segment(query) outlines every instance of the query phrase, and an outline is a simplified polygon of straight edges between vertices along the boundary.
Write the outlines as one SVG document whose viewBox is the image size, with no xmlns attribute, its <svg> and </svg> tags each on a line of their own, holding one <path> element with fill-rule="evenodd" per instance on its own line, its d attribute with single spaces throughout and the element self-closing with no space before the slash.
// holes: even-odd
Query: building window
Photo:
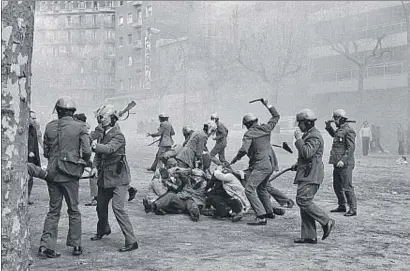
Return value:
<svg viewBox="0 0 410 271">
<path fill-rule="evenodd" d="M 72 36 L 71 31 L 68 31 L 67 34 L 67 39 L 70 44 L 72 41 Z"/>
<path fill-rule="evenodd" d="M 124 45 L 123 42 L 123 37 L 119 37 L 119 46 L 123 46 Z"/>
<path fill-rule="evenodd" d="M 147 5 L 146 8 L 146 17 L 151 17 L 152 15 L 152 6 L 151 5 Z"/>
<path fill-rule="evenodd" d="M 71 16 L 67 16 L 67 27 L 70 27 L 72 24 L 72 17 Z"/>
<path fill-rule="evenodd" d="M 133 22 L 133 14 L 132 13 L 128 13 L 127 19 L 127 23 L 130 24 Z"/>
<path fill-rule="evenodd" d="M 53 47 L 53 56 L 56 57 L 58 56 L 58 47 Z"/>
<path fill-rule="evenodd" d="M 66 1 L 60 1 L 60 8 L 61 10 L 65 10 L 66 8 Z"/>
<path fill-rule="evenodd" d="M 128 84 L 129 90 L 133 90 L 133 85 L 132 78 L 128 78 Z"/>
<path fill-rule="evenodd" d="M 115 26 L 115 15 L 111 15 L 111 25 L 114 26 Z"/>
<path fill-rule="evenodd" d="M 127 37 L 129 46 L 132 42 L 132 34 L 128 34 Z"/>
<path fill-rule="evenodd" d="M 123 57 L 119 57 L 118 64 L 119 68 L 122 68 L 123 66 L 123 60 L 124 62 Z"/>
<path fill-rule="evenodd" d="M 98 22 L 97 17 L 97 15 L 93 15 L 93 26 L 97 26 Z"/>
<path fill-rule="evenodd" d="M 86 1 L 86 7 L 87 9 L 91 9 L 92 5 L 92 2 L 90 1 Z"/>
<path fill-rule="evenodd" d="M 123 4 L 123 1 L 120 1 L 120 6 L 124 5 Z"/>
<path fill-rule="evenodd" d="M 84 42 L 85 40 L 85 31 L 83 30 L 79 32 L 79 42 Z"/>
<path fill-rule="evenodd" d="M 141 40 L 142 38 L 142 33 L 140 29 L 135 33 L 137 33 L 136 40 Z"/>
<path fill-rule="evenodd" d="M 123 16 L 120 16 L 119 19 L 119 26 L 123 26 L 124 20 Z"/>
<path fill-rule="evenodd" d="M 140 10 L 137 11 L 137 17 L 136 15 L 137 19 L 137 23 L 138 22 L 142 20 L 142 11 Z"/>
<path fill-rule="evenodd" d="M 85 47 L 86 46 L 83 45 L 79 46 L 79 53 L 81 57 L 84 57 L 85 53 Z"/>
<path fill-rule="evenodd" d="M 97 70 L 98 72 L 98 59 L 93 59 L 92 62 L 92 71 L 96 72 Z"/>
<path fill-rule="evenodd" d="M 123 80 L 120 80 L 120 90 L 123 90 L 124 88 Z"/>
<path fill-rule="evenodd" d="M 339 81 L 350 80 L 351 78 L 351 72 L 350 70 L 348 71 L 342 71 L 337 73 L 337 80 Z"/>
<path fill-rule="evenodd" d="M 84 9 L 85 8 L 85 4 L 84 1 L 80 1 L 79 6 L 80 9 Z"/>
<path fill-rule="evenodd" d="M 85 15 L 80 15 L 79 18 L 79 25 L 82 26 L 84 25 L 84 19 L 85 21 L 84 16 Z"/>
<path fill-rule="evenodd" d="M 384 76 L 384 66 L 374 66 L 372 67 L 368 67 L 368 76 L 375 76 L 379 77 L 380 76 Z"/>
<path fill-rule="evenodd" d="M 128 66 L 132 66 L 133 62 L 132 64 L 133 60 L 132 62 L 132 56 L 129 56 L 128 59 Z"/>
<path fill-rule="evenodd" d="M 73 9 L 78 9 L 78 1 L 73 1 Z"/>
<path fill-rule="evenodd" d="M 94 9 L 98 9 L 98 1 L 93 1 L 93 7 Z"/>
<path fill-rule="evenodd" d="M 402 72 L 402 63 L 397 63 L 399 64 L 395 64 L 387 65 L 385 67 L 385 73 L 386 75 L 401 74 Z"/>
<path fill-rule="evenodd" d="M 94 35 L 92 37 L 94 42 L 95 41 L 97 40 L 97 31 L 95 30 L 94 29 L 92 34 Z"/>
<path fill-rule="evenodd" d="M 116 69 L 115 64 L 115 59 L 111 59 L 110 62 L 110 72 L 113 73 L 115 72 L 115 67 Z"/>
</svg>

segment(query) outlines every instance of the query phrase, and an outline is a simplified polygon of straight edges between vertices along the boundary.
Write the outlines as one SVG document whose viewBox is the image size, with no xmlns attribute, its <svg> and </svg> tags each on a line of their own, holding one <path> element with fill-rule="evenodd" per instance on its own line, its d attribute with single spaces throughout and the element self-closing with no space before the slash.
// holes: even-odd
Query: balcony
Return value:
<svg viewBox="0 0 410 271">
<path fill-rule="evenodd" d="M 114 57 L 115 57 L 115 52 L 111 51 L 107 51 L 106 53 L 105 51 L 105 56 L 107 57 L 111 57 L 109 58 Z"/>
<path fill-rule="evenodd" d="M 132 5 L 136 7 L 141 6 L 142 5 L 142 1 L 132 1 Z"/>
<path fill-rule="evenodd" d="M 142 19 L 140 18 L 141 19 L 137 19 L 136 22 L 133 23 L 132 26 L 138 28 L 142 27 Z"/>
<path fill-rule="evenodd" d="M 143 45 L 142 46 L 142 41 L 140 40 L 136 40 L 138 41 L 134 41 L 132 45 L 133 49 L 142 49 Z"/>
</svg>

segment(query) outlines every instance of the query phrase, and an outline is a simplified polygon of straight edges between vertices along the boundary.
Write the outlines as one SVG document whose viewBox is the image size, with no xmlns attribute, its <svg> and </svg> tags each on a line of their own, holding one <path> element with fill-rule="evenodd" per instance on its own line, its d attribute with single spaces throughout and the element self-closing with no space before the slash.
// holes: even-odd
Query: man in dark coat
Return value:
<svg viewBox="0 0 410 271">
<path fill-rule="evenodd" d="M 156 137 L 160 137 L 159 144 L 159 148 L 154 161 L 150 168 L 146 170 L 155 172 L 157 167 L 157 166 L 159 162 L 162 167 L 162 161 L 159 159 L 161 155 L 165 152 L 170 150 L 174 143 L 173 139 L 172 138 L 175 134 L 175 132 L 172 126 L 169 122 L 168 120 L 169 116 L 165 114 L 160 114 L 159 116 L 160 126 L 157 133 L 148 133 L 147 136 L 150 136 L 154 138 Z"/>
<path fill-rule="evenodd" d="M 329 235 L 334 225 L 335 221 L 329 218 L 326 213 L 313 203 L 313 199 L 324 179 L 324 167 L 322 159 L 324 147 L 324 142 L 322 137 L 320 131 L 315 128 L 316 117 L 311 109 L 305 109 L 297 114 L 296 119 L 300 130 L 295 130 L 295 145 L 299 153 L 297 163 L 291 168 L 297 171 L 295 178 L 294 183 L 298 185 L 296 199 L 297 204 L 300 208 L 300 212 L 302 221 L 301 228 L 301 238 L 295 239 L 294 243 L 306 243 L 317 244 L 316 220 L 322 225 L 324 234 L 321 240 L 325 240 Z"/>
<path fill-rule="evenodd" d="M 69 97 L 65 97 L 58 100 L 55 106 L 58 116 L 58 120 L 54 120 L 47 124 L 44 135 L 44 155 L 48 160 L 48 165 L 47 169 L 49 177 L 52 181 L 47 182 L 49 197 L 49 211 L 45 220 L 38 253 L 38 256 L 42 258 L 53 258 L 61 256 L 54 250 L 57 239 L 58 225 L 63 197 L 65 200 L 68 208 L 69 224 L 68 234 L 66 244 L 73 247 L 73 255 L 77 256 L 82 254 L 81 241 L 81 215 L 78 206 L 79 178 L 83 174 L 84 168 L 91 155 L 91 149 L 90 142 L 86 125 L 73 119 L 73 115 L 76 110 L 75 104 Z"/>
<path fill-rule="evenodd" d="M 263 98 L 262 102 L 269 111 L 271 115 L 271 117 L 267 124 L 258 124 L 258 119 L 253 114 L 249 113 L 244 116 L 242 122 L 248 130 L 244 133 L 242 146 L 235 157 L 230 164 L 234 164 L 244 156 L 247 155 L 249 158 L 249 167 L 246 174 L 247 175 L 245 189 L 246 195 L 252 207 L 256 214 L 256 218 L 254 222 L 247 223 L 250 225 L 266 225 L 267 221 L 266 218 L 272 216 L 273 218 L 273 208 L 270 201 L 270 195 L 267 190 L 268 180 L 270 176 L 278 165 L 275 162 L 275 155 L 270 143 L 271 137 L 271 133 L 279 121 L 280 115 L 272 105 L 268 105 L 268 101 Z"/>
<path fill-rule="evenodd" d="M 96 154 L 93 163 L 92 175 L 96 174 L 98 177 L 97 216 L 98 214 L 97 233 L 90 239 L 93 241 L 101 240 L 104 235 L 109 235 L 111 231 L 108 219 L 108 204 L 112 198 L 112 206 L 114 214 L 125 238 L 125 245 L 119 249 L 119 253 L 137 249 L 138 245 L 131 222 L 125 208 L 125 201 L 126 195 L 131 178 L 130 172 L 125 153 L 126 140 L 116 123 L 118 118 L 113 106 L 108 105 L 101 109 L 98 114 L 101 118 L 101 125 L 104 130 L 104 135 L 98 144 L 95 140 L 92 144 L 92 148 Z"/>
<path fill-rule="evenodd" d="M 355 164 L 355 159 L 354 157 L 356 133 L 348 124 L 345 110 L 339 109 L 333 111 L 333 118 L 337 128 L 336 130 L 332 127 L 330 121 L 326 121 L 326 129 L 333 138 L 333 143 L 329 159 L 329 163 L 334 165 L 333 176 L 333 185 L 335 193 L 338 199 L 338 207 L 330 212 L 346 212 L 346 200 L 350 210 L 344 216 L 355 216 L 357 213 L 357 202 L 352 183 L 352 175 Z"/>
<path fill-rule="evenodd" d="M 28 163 L 31 163 L 41 168 L 41 164 L 39 152 L 39 144 L 37 134 L 37 130 L 35 126 L 36 116 L 35 112 L 30 110 L 29 119 L 28 141 Z M 30 176 L 28 182 L 28 204 L 32 206 L 33 203 L 30 198 L 33 186 L 33 178 L 34 177 Z"/>
</svg>

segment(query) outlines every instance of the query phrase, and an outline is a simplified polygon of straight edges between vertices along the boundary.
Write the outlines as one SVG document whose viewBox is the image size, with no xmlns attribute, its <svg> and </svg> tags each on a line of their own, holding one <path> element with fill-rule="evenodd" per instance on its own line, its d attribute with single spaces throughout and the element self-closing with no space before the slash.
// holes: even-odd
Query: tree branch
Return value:
<svg viewBox="0 0 410 271">
<path fill-rule="evenodd" d="M 382 40 L 386 35 L 385 34 L 380 37 L 378 37 L 375 45 L 370 55 L 366 57 L 364 61 L 364 62 L 366 66 L 368 62 L 373 59 L 381 59 L 385 53 L 390 52 L 386 49 L 383 49 L 382 46 L 381 42 Z M 378 55 L 377 52 L 378 48 L 380 51 L 380 53 Z"/>
<path fill-rule="evenodd" d="M 335 43 L 331 44 L 331 49 L 343 56 L 350 61 L 354 63 L 360 67 L 362 66 L 362 62 L 361 64 L 360 61 L 354 57 L 353 56 L 350 52 L 348 48 L 348 45 L 342 43 L 334 44 Z M 338 48 L 340 46 L 343 48 Z"/>
</svg>

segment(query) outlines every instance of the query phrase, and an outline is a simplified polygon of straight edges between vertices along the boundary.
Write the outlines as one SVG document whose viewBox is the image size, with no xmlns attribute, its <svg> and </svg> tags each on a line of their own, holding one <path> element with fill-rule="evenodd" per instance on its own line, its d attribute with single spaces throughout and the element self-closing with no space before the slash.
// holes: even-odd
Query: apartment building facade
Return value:
<svg viewBox="0 0 410 271">
<path fill-rule="evenodd" d="M 106 97 L 115 90 L 115 71 L 116 67 L 115 58 L 115 8 L 120 1 L 38 1 L 36 5 L 33 56 L 32 106 L 40 116 L 44 114 L 42 121 L 49 120 L 51 109 L 57 98 L 66 95 L 71 96 L 77 103 L 78 111 L 87 113 L 90 118 L 92 110 L 102 103 Z"/>
<path fill-rule="evenodd" d="M 356 2 L 346 2 L 335 3 L 323 2 L 326 6 L 317 5 L 310 16 L 312 41 L 309 51 L 311 62 L 311 80 L 309 91 L 312 96 L 313 107 L 317 110 L 319 115 L 330 117 L 332 108 L 345 107 L 351 118 L 366 120 L 373 124 L 380 125 L 384 134 L 385 144 L 390 144 L 392 149 L 397 136 L 396 129 L 398 123 L 406 123 L 405 116 L 407 104 L 408 80 L 408 66 L 407 31 L 403 7 L 400 1 L 392 1 Z M 359 79 L 359 68 L 357 64 L 331 48 L 332 44 L 348 50 L 360 60 L 369 58 L 368 64 L 364 67 L 363 94 L 362 103 L 358 89 Z M 381 36 L 381 47 L 385 52 L 382 57 L 371 57 L 373 50 Z M 410 3 L 405 3 L 406 8 L 410 10 Z M 357 124 L 355 128 L 360 128 L 361 124 Z M 345 44 L 343 48 L 341 41 Z M 379 47 L 376 56 L 380 51 Z"/>
</svg>

